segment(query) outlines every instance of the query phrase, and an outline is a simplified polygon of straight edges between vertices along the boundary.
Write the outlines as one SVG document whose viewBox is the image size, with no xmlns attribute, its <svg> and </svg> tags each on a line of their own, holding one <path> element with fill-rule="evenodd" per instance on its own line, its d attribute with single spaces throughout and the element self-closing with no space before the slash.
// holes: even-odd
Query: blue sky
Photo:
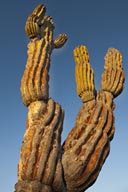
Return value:
<svg viewBox="0 0 128 192">
<path fill-rule="evenodd" d="M 128 145 L 128 136 L 127 132 L 128 122 L 128 69 L 128 0 L 78 0 L 63 0 L 47 0 L 41 1 L 25 0 L 19 1 L 13 0 L 8 2 L 1 0 L 0 23 L 0 56 L 1 60 L 0 79 L 0 86 L 1 90 L 0 95 L 0 115 L 1 119 L 0 150 L 1 157 L 0 160 L 0 192 L 10 192 L 14 190 L 14 185 L 17 181 L 17 165 L 19 158 L 20 150 L 25 130 L 25 124 L 27 113 L 27 109 L 22 103 L 20 92 L 20 81 L 24 70 L 27 57 L 27 47 L 28 39 L 25 34 L 24 27 L 27 17 L 38 4 L 42 3 L 46 5 L 47 9 L 47 14 L 52 16 L 55 24 L 54 36 L 56 37 L 59 33 L 65 33 L 68 35 L 69 39 L 66 45 L 62 48 L 54 51 L 51 58 L 50 79 L 50 96 L 60 103 L 65 111 L 65 118 L 62 138 L 62 142 L 74 125 L 77 112 L 82 104 L 76 93 L 74 73 L 75 65 L 73 55 L 73 49 L 78 45 L 86 45 L 89 51 L 91 64 L 95 72 L 95 85 L 98 90 L 100 87 L 100 80 L 104 65 L 104 56 L 108 48 L 113 47 L 119 49 L 123 56 L 123 64 L 125 72 L 125 87 L 123 92 L 119 97 L 115 99 L 116 106 L 115 113 L 115 123 L 116 129 L 115 136 L 111 144 L 111 152 L 95 184 L 86 191 L 91 192 L 103 192 L 107 191 L 112 192 L 128 192 L 128 183 L 127 179 L 128 167 L 128 155 L 127 151 Z"/>
</svg>

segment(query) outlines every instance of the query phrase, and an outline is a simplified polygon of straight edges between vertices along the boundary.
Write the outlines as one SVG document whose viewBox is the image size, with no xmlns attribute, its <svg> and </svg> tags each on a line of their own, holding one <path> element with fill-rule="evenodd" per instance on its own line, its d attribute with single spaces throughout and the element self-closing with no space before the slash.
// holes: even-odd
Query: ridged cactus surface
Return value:
<svg viewBox="0 0 128 192">
<path fill-rule="evenodd" d="M 115 97 L 119 95 L 123 88 L 124 78 L 124 72 L 122 66 L 122 56 L 120 52 L 116 49 L 112 48 L 109 48 L 107 54 L 106 52 L 105 58 L 104 73 L 102 74 L 101 89 L 105 91 L 111 92 L 113 95 Z"/>
<path fill-rule="evenodd" d="M 38 5 L 34 10 L 30 16 L 28 17 L 25 27 L 25 31 L 28 37 L 30 38 L 34 38 L 36 37 L 41 38 L 41 35 L 43 31 L 41 29 L 42 25 L 44 21 L 45 11 L 46 13 L 46 8 L 45 6 L 41 4 L 42 5 Z"/>
<path fill-rule="evenodd" d="M 94 78 L 94 73 L 92 68 L 90 64 L 88 51 L 86 47 L 84 46 L 80 46 L 75 49 L 74 50 L 74 57 L 76 64 L 76 68 L 75 73 L 76 79 L 77 93 L 81 98 L 83 102 L 85 102 L 93 99 L 95 95 Z"/>
<path fill-rule="evenodd" d="M 18 181 L 15 187 L 16 192 L 83 192 L 95 182 L 108 155 L 110 150 L 110 142 L 113 138 L 115 129 L 114 124 L 114 116 L 113 111 L 115 106 L 114 105 L 113 99 L 120 94 L 123 89 L 124 81 L 124 74 L 122 64 L 122 55 L 117 49 L 111 48 L 108 51 L 105 57 L 105 62 L 104 71 L 101 78 L 101 89 L 97 92 L 94 82 L 94 71 L 90 64 L 90 60 L 87 48 L 83 45 L 79 46 L 74 49 L 74 57 L 76 64 L 75 74 L 77 94 L 82 99 L 82 105 L 76 118 L 76 123 L 61 146 L 61 135 L 63 126 L 64 112 L 60 105 L 51 98 L 49 98 L 49 84 L 48 86 L 49 76 L 50 60 L 51 54 L 54 48 L 61 48 L 67 40 L 67 34 L 59 34 L 55 40 L 53 40 L 54 23 L 50 16 L 45 16 L 46 8 L 44 5 L 39 5 L 34 10 L 27 20 L 25 28 L 26 34 L 30 38 L 30 42 L 28 45 L 28 57 L 25 70 L 21 82 L 21 94 L 24 105 L 28 107 L 28 114 L 26 124 L 26 129 L 20 153 L 20 159 L 18 165 Z"/>
<path fill-rule="evenodd" d="M 113 99 L 117 93 L 113 87 L 109 89 L 103 89 L 103 85 L 100 91 L 96 91 L 94 84 L 94 73 L 89 61 L 89 56 L 88 51 L 86 47 L 82 45 L 75 48 L 74 51 L 74 57 L 76 64 L 76 72 L 75 74 L 76 78 L 77 92 L 81 99 L 83 104 L 76 118 L 76 122 L 74 128 L 72 129 L 63 145 L 63 151 L 62 162 L 64 170 L 64 174 L 67 186 L 67 191 L 70 192 L 77 191 L 75 192 L 80 192 L 85 190 L 95 182 L 106 159 L 109 153 L 110 149 L 110 142 L 113 138 L 115 129 L 114 124 L 114 113 L 113 115 L 114 106 Z M 107 73 L 107 78 L 110 78 L 113 86 L 117 83 L 116 90 L 118 90 L 118 94 L 123 89 L 124 77 L 124 73 L 122 67 L 121 53 L 118 58 L 112 55 L 120 52 L 113 48 L 108 50 L 107 57 L 109 52 L 109 65 L 105 63 L 105 69 L 102 76 L 101 85 L 102 85 L 104 80 L 103 77 L 107 70 L 114 68 L 117 74 L 119 73 L 117 80 L 113 78 L 113 83 L 111 77 L 111 73 Z M 109 51 L 112 50 L 112 52 Z"/>
<path fill-rule="evenodd" d="M 18 192 L 22 191 L 27 192 L 36 192 L 40 191 L 44 192 L 61 191 L 65 191 L 65 186 L 63 176 L 63 170 L 61 160 L 61 136 L 64 114 L 64 112 L 59 104 L 49 97 L 49 87 L 48 83 L 49 79 L 49 75 L 50 59 L 53 48 L 60 48 L 64 45 L 67 40 L 67 34 L 59 34 L 57 38 L 53 41 L 53 36 L 54 24 L 51 16 L 45 16 L 46 8 L 44 5 L 38 5 L 34 10 L 27 20 L 25 27 L 26 34 L 30 39 L 28 46 L 28 57 L 25 70 L 21 82 L 21 89 L 20 87 L 23 102 L 28 108 L 28 115 L 26 125 L 26 129 L 20 154 L 20 159 L 18 165 L 18 182 L 15 186 L 16 191 Z"/>
<path fill-rule="evenodd" d="M 49 99 L 48 103 L 47 103 L 40 101 L 33 102 L 29 105 L 28 110 L 28 114 L 26 130 L 21 151 L 20 159 L 18 167 L 18 177 L 19 181 L 39 181 L 44 184 L 48 186 L 56 187 L 56 181 L 58 186 L 58 183 L 59 185 L 57 176 L 58 172 L 60 172 L 59 179 L 60 185 L 62 188 L 64 184 L 61 182 L 62 172 L 62 167 L 60 163 L 60 156 L 61 144 L 60 146 L 61 139 L 61 135 L 63 120 L 63 110 L 62 110 L 60 105 L 56 103 L 55 103 L 53 99 Z M 59 190 L 63 191 L 62 190 L 61 187 Z"/>
<path fill-rule="evenodd" d="M 25 27 L 26 34 L 27 34 L 31 41 L 28 45 L 28 57 L 25 70 L 21 81 L 21 91 L 23 103 L 27 106 L 32 102 L 38 100 L 48 100 L 49 96 L 49 86 L 48 88 L 49 75 L 48 75 L 50 64 L 50 58 L 53 48 L 57 48 L 62 47 L 65 43 L 67 39 L 67 35 L 65 34 L 59 34 L 57 38 L 55 40 L 55 45 L 54 43 L 53 36 L 54 24 L 52 18 L 49 16 L 44 16 L 46 9 L 44 5 L 38 5 L 32 13 L 28 18 Z"/>
</svg>

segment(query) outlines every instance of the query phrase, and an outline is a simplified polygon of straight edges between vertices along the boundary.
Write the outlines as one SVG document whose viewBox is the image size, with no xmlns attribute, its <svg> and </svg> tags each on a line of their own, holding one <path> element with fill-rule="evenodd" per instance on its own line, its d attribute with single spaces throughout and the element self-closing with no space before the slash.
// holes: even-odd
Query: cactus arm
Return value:
<svg viewBox="0 0 128 192">
<path fill-rule="evenodd" d="M 95 98 L 95 94 L 94 77 L 94 73 L 89 61 L 89 56 L 87 48 L 84 46 L 80 46 L 74 49 L 74 57 L 76 64 L 75 75 L 76 79 L 77 93 L 81 98 L 83 102 L 85 102 L 91 100 Z"/>
<path fill-rule="evenodd" d="M 66 34 L 59 34 L 54 41 L 54 48 L 61 48 L 66 42 L 68 38 Z"/>
<path fill-rule="evenodd" d="M 25 105 L 28 105 L 33 101 L 42 99 L 47 100 L 48 98 L 49 93 L 48 92 L 48 85 L 49 75 L 48 75 L 50 64 L 50 58 L 52 50 L 53 34 L 53 27 L 52 29 L 53 23 L 51 17 L 45 17 L 45 22 L 44 20 L 45 25 L 44 32 L 45 32 L 45 36 L 42 38 L 38 40 L 39 39 L 35 39 L 29 43 L 28 48 L 28 57 L 25 71 L 24 72 L 21 82 L 21 89 L 22 99 Z"/>
<path fill-rule="evenodd" d="M 111 48 L 107 51 L 105 58 L 104 72 L 103 72 L 102 76 L 101 85 L 101 89 L 105 91 L 111 92 L 115 98 L 117 96 L 122 92 L 124 83 L 124 73 L 122 65 L 122 56 L 120 52 L 117 49 Z"/>
<path fill-rule="evenodd" d="M 85 103 L 84 104 L 81 108 L 77 116 L 76 123 L 74 127 L 66 139 L 63 146 L 64 153 L 62 159 L 62 161 L 64 169 L 64 173 L 68 191 L 83 191 L 88 188 L 91 184 L 93 184 L 96 179 L 98 176 L 102 166 L 109 153 L 110 148 L 109 147 L 109 142 L 108 135 L 110 132 L 112 125 L 114 122 L 113 120 L 109 120 L 107 116 L 111 114 L 111 109 L 107 108 L 106 105 L 102 104 L 102 102 L 96 102 L 94 99 L 93 101 L 89 101 Z M 102 164 L 101 162 L 102 159 Z"/>
<path fill-rule="evenodd" d="M 107 53 L 107 57 L 110 56 L 106 60 L 105 69 L 103 75 L 102 74 L 101 90 L 96 92 L 94 87 L 93 72 L 89 62 L 89 58 L 87 48 L 83 46 L 80 46 L 74 49 L 74 56 L 76 64 L 76 79 L 77 93 L 80 97 L 83 103 L 83 105 L 80 110 L 76 118 L 76 122 L 74 127 L 69 134 L 65 141 L 63 145 L 63 151 L 62 162 L 64 170 L 64 176 L 68 192 L 80 192 L 85 190 L 89 187 L 95 182 L 106 159 L 109 153 L 110 149 L 110 142 L 113 138 L 115 129 L 114 124 L 114 113 L 113 115 L 114 105 L 113 100 L 119 93 L 123 89 L 124 75 L 123 69 L 122 67 L 121 56 L 118 51 L 112 48 L 112 52 Z M 109 82 L 106 81 L 110 78 Z M 108 72 L 113 71 L 110 73 Z"/>
<path fill-rule="evenodd" d="M 30 16 L 31 17 L 33 15 L 37 16 L 36 17 L 36 22 L 38 23 L 39 22 L 40 23 L 42 19 L 43 17 L 44 19 L 44 15 L 46 11 L 46 9 L 45 5 L 41 4 L 39 5 L 35 8 Z"/>
<path fill-rule="evenodd" d="M 40 37 L 40 28 L 39 26 L 43 19 L 46 11 L 46 7 L 45 6 L 41 4 L 42 5 L 38 5 L 34 10 L 30 16 L 28 18 L 26 22 L 25 29 L 26 35 L 31 39 L 36 37 Z"/>
<path fill-rule="evenodd" d="M 26 35 L 31 39 L 35 38 L 39 38 L 43 37 L 44 33 L 44 30 L 42 34 L 42 28 L 46 27 L 45 26 L 45 20 L 47 17 L 46 15 L 45 17 L 46 8 L 45 6 L 41 4 L 36 7 L 32 13 L 28 18 L 26 22 L 25 29 Z M 56 48 L 61 48 L 66 42 L 68 38 L 66 34 L 59 34 L 56 38 L 53 43 L 53 47 Z M 52 18 L 50 17 L 49 17 L 50 19 Z M 54 27 L 53 23 L 52 24 Z"/>
</svg>

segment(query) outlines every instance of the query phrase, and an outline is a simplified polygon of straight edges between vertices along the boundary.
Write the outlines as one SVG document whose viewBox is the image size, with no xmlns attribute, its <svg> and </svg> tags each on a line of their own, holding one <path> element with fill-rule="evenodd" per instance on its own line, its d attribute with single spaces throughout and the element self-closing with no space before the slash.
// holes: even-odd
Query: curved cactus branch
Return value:
<svg viewBox="0 0 128 192">
<path fill-rule="evenodd" d="M 107 57 L 106 61 L 104 74 L 102 76 L 102 85 L 101 90 L 96 93 L 93 80 L 93 70 L 90 65 L 89 60 L 88 52 L 86 46 L 79 46 L 74 49 L 74 56 L 76 64 L 76 76 L 77 94 L 81 97 L 83 104 L 77 116 L 75 125 L 69 134 L 65 141 L 63 145 L 63 151 L 62 162 L 64 170 L 64 177 L 66 182 L 67 192 L 80 192 L 85 190 L 95 182 L 106 159 L 109 153 L 110 149 L 110 141 L 112 140 L 114 133 L 114 117 L 113 113 L 114 105 L 113 100 L 116 95 L 120 93 L 123 88 L 124 76 L 121 60 L 114 57 L 115 49 L 112 49 L 111 53 L 109 49 L 109 60 Z M 112 82 L 111 76 L 112 74 L 106 70 L 112 69 L 116 71 L 117 77 L 113 78 L 114 80 L 111 85 L 116 85 L 116 89 L 113 87 L 108 88 L 105 84 L 110 85 L 110 83 L 107 84 L 107 80 L 109 77 Z M 118 53 L 116 49 L 116 55 Z M 120 56 L 117 58 L 121 58 L 121 54 Z"/>
<path fill-rule="evenodd" d="M 67 35 L 65 34 L 59 34 L 55 40 L 54 41 L 54 48 L 60 48 L 66 43 L 67 39 Z"/>
</svg>

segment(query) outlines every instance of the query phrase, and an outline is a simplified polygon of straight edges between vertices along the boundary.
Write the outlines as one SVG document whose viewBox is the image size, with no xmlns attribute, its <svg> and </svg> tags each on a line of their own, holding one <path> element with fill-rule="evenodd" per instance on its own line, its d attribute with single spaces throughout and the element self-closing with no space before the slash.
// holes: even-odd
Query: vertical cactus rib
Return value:
<svg viewBox="0 0 128 192">
<path fill-rule="evenodd" d="M 55 137 L 55 129 L 57 125 L 59 116 L 60 116 L 60 112 L 59 105 L 55 110 L 54 117 L 52 118 L 54 118 L 49 126 L 48 125 L 46 130 L 45 128 L 46 132 L 43 134 L 45 135 L 44 140 L 43 142 L 43 138 L 40 145 L 41 154 L 40 158 L 38 162 L 38 167 L 39 167 L 37 171 L 36 177 L 40 180 L 42 179 L 43 168 L 44 170 L 45 168 L 45 166 L 48 161 L 47 155 L 48 157 L 50 154 L 51 148 L 51 144 L 53 147 L 53 142 L 56 142 L 52 139 L 54 139 L 53 136 Z M 46 156 L 44 159 L 44 154 L 46 154 Z M 43 166 L 44 164 L 44 168 Z"/>
<path fill-rule="evenodd" d="M 112 48 L 109 48 L 105 56 L 105 62 L 104 71 L 102 75 L 101 88 L 102 90 L 107 91 L 112 93 L 114 97 L 118 96 L 121 92 L 123 90 L 124 80 L 124 73 L 122 65 L 122 56 L 120 52 L 116 49 Z"/>
<path fill-rule="evenodd" d="M 105 131 L 107 134 L 110 141 L 111 141 L 114 135 L 115 130 L 114 123 L 114 118 L 113 111 L 114 107 L 112 106 L 114 106 L 113 99 L 113 95 L 111 93 L 104 91 L 98 91 L 97 94 L 97 98 L 96 98 L 98 102 L 100 102 L 104 103 L 104 106 L 105 104 L 108 111 L 107 118 L 108 119 L 107 123 L 105 127 Z"/>
<path fill-rule="evenodd" d="M 48 161 L 46 166 L 45 173 L 46 174 L 44 174 L 42 179 L 43 183 L 47 183 L 48 185 L 52 185 L 53 180 L 55 175 L 56 168 L 59 158 L 58 160 L 58 155 L 60 152 L 60 137 L 62 129 L 63 116 L 63 112 L 61 115 L 60 113 L 59 122 L 57 122 L 58 126 L 57 124 L 57 128 L 54 133 L 54 138 L 52 147 L 51 152 L 50 152 Z M 61 176 L 62 178 L 62 175 Z"/>
<path fill-rule="evenodd" d="M 76 68 L 75 73 L 76 79 L 77 93 L 81 98 L 83 102 L 85 102 L 91 100 L 95 98 L 95 92 L 94 79 L 94 75 L 93 70 L 89 62 L 89 57 L 87 48 L 84 46 L 79 46 L 74 49 L 74 57 L 76 64 Z"/>
<path fill-rule="evenodd" d="M 78 188 L 79 190 L 83 191 L 90 187 L 96 180 L 104 163 L 104 162 L 109 154 L 110 149 L 109 144 L 107 141 L 107 137 L 103 137 L 99 142 L 95 149 L 94 154 L 90 159 L 90 160 L 85 170 L 86 171 L 82 173 L 84 174 L 79 178 L 84 179 L 79 181 L 80 184 Z M 86 183 L 85 181 L 85 174 L 86 176 Z"/>
</svg>

